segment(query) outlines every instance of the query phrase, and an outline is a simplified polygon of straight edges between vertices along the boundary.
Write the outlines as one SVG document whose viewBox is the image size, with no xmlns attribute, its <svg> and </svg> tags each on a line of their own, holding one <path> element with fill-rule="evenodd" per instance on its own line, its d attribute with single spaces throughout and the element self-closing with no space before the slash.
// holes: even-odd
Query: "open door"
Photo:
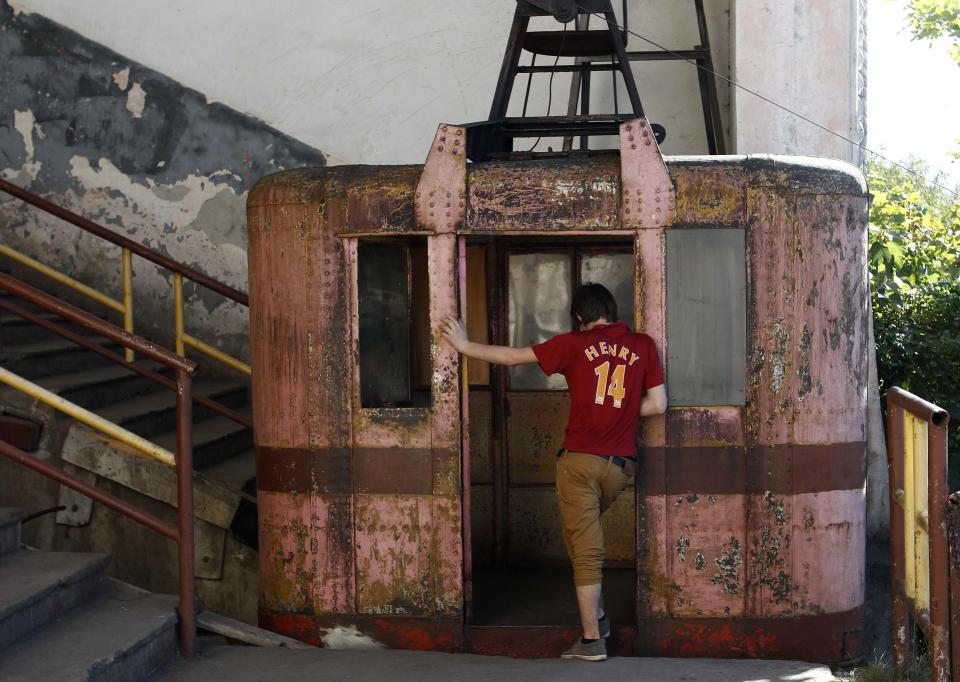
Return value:
<svg viewBox="0 0 960 682">
<path fill-rule="evenodd" d="M 563 376 L 547 377 L 537 365 L 492 369 L 475 361 L 470 366 L 469 448 L 471 459 L 470 507 L 472 543 L 473 610 L 467 622 L 479 626 L 517 626 L 570 628 L 579 626 L 570 564 L 563 544 L 555 486 L 555 459 L 562 444 L 569 408 L 569 396 Z M 499 239 L 467 246 L 467 316 L 471 339 L 513 346 L 529 346 L 571 329 L 570 302 L 574 288 L 584 282 L 601 282 L 614 293 L 622 319 L 632 324 L 635 274 L 632 241 L 549 239 Z M 632 484 L 603 516 L 607 558 L 604 576 L 605 606 L 619 626 L 634 625 L 636 540 L 635 491 Z M 486 329 L 477 328 L 485 320 Z"/>
</svg>

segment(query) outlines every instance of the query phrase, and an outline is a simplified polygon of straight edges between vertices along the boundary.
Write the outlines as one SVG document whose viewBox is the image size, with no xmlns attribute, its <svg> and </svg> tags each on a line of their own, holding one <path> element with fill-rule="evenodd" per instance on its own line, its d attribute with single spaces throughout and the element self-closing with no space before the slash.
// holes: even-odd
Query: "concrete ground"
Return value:
<svg viewBox="0 0 960 682">
<path fill-rule="evenodd" d="M 182 682 L 189 681 L 262 682 L 312 680 L 349 681 L 374 680 L 432 682 L 468 681 L 511 682 L 517 681 L 578 682 L 621 680 L 640 680 L 662 682 L 700 681 L 719 682 L 826 682 L 836 680 L 827 666 L 791 661 L 727 660 L 648 658 L 612 658 L 602 663 L 557 660 L 523 660 L 500 657 L 393 650 L 359 651 L 320 649 L 295 651 L 222 645 L 207 647 L 198 658 L 188 662 L 178 661 L 150 679 L 160 682 Z"/>
</svg>

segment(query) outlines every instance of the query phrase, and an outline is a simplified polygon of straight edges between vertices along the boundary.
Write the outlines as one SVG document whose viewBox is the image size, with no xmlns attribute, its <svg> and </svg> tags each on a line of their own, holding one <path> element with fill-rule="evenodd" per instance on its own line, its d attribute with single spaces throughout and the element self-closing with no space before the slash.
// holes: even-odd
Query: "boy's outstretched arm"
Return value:
<svg viewBox="0 0 960 682">
<path fill-rule="evenodd" d="M 469 340 L 462 322 L 458 319 L 450 317 L 445 319 L 440 326 L 444 340 L 459 352 L 470 357 L 485 361 L 493 364 L 510 366 L 523 364 L 536 363 L 537 359 L 531 347 L 517 348 L 476 343 Z"/>
</svg>

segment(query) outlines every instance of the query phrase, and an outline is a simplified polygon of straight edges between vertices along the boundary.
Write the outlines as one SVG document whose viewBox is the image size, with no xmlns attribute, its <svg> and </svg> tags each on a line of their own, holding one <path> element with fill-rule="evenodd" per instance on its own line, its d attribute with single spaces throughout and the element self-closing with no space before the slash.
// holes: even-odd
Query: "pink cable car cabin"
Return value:
<svg viewBox="0 0 960 682">
<path fill-rule="evenodd" d="M 441 142 L 465 137 L 465 128 L 441 125 L 426 166 L 341 167 L 283 172 L 260 181 L 249 196 L 251 315 L 262 583 L 260 617 L 264 626 L 321 645 L 343 637 L 396 647 L 536 656 L 556 656 L 578 633 L 573 587 L 559 532 L 553 474 L 569 401 L 562 378 L 544 376 L 535 365 L 506 370 L 472 362 L 466 368 L 436 332 L 442 317 L 464 314 L 473 339 L 523 346 L 569 329 L 569 294 L 580 281 L 599 281 L 615 292 L 622 318 L 655 338 L 664 363 L 671 406 L 667 414 L 642 421 L 636 485 L 605 516 L 605 606 L 616 626 L 611 651 L 644 655 L 795 657 L 833 662 L 858 656 L 863 613 L 866 354 L 865 185 L 859 171 L 838 162 L 781 157 L 660 158 L 655 145 L 630 151 L 628 139 L 643 123 L 636 121 L 621 126 L 621 154 L 584 160 L 467 162 Z"/>
</svg>

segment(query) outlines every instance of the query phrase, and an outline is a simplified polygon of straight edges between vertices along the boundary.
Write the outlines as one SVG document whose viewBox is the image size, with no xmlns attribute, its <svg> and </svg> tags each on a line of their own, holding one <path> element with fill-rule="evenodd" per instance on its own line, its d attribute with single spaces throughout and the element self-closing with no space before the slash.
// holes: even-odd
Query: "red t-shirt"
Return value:
<svg viewBox="0 0 960 682">
<path fill-rule="evenodd" d="M 665 382 L 654 342 L 647 334 L 632 333 L 624 322 L 594 326 L 591 330 L 565 333 L 532 347 L 541 367 L 546 374 L 562 373 L 567 381 L 571 398 L 570 410 L 563 447 L 568 450 L 607 456 L 635 457 L 636 453 L 636 432 L 643 393 Z"/>
</svg>

